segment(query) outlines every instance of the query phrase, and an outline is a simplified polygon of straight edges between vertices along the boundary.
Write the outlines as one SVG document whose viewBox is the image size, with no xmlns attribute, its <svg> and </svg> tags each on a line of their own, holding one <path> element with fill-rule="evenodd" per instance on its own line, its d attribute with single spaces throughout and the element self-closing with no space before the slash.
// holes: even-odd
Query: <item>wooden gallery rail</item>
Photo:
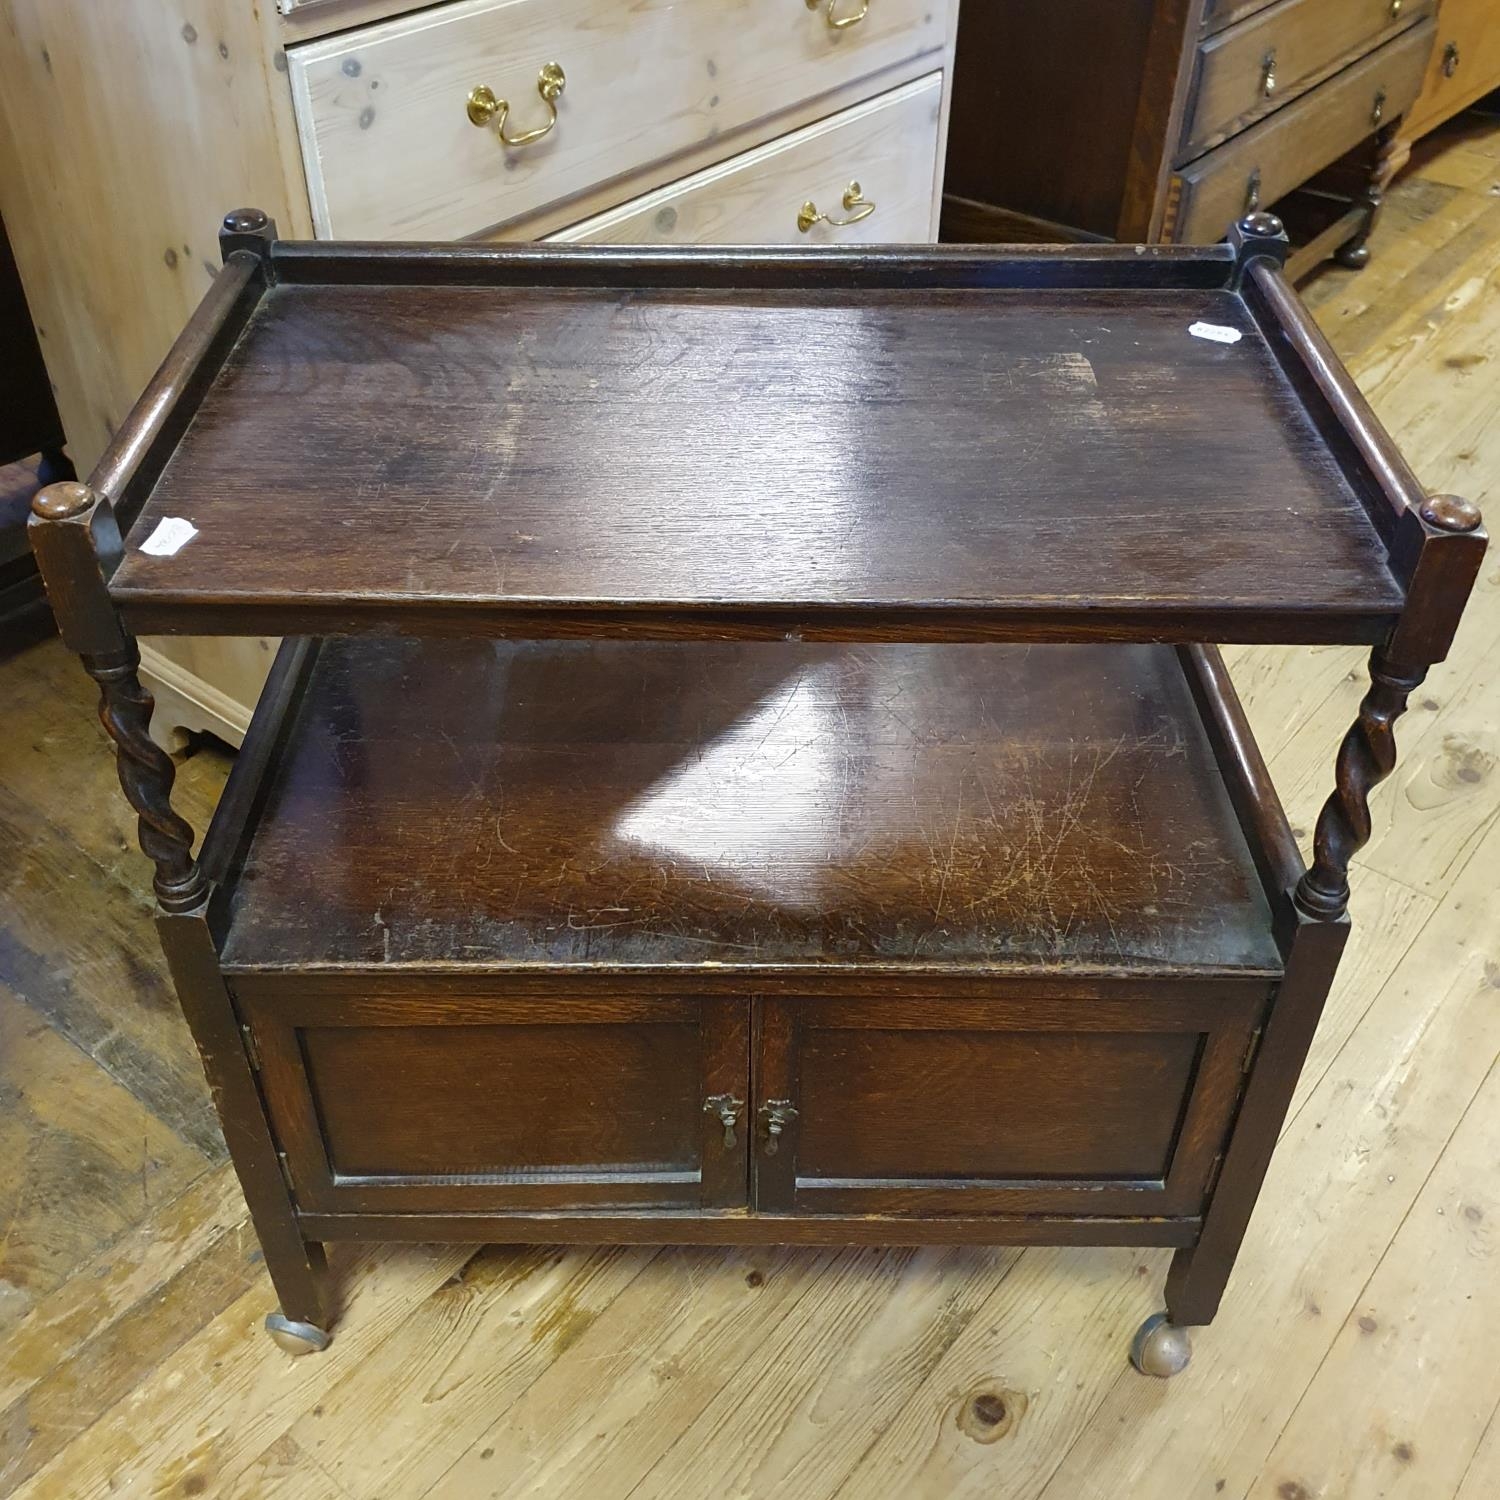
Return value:
<svg viewBox="0 0 1500 1500">
<path fill-rule="evenodd" d="M 1257 213 L 1217 247 L 685 251 L 288 243 L 251 209 L 226 220 L 224 271 L 88 484 L 52 485 L 36 499 L 32 537 L 66 641 L 93 677 L 154 876 L 162 938 L 282 1306 L 269 1327 L 294 1352 L 326 1345 L 332 1318 L 322 1247 L 327 1240 L 1089 1244 L 1173 1246 L 1165 1309 L 1136 1335 L 1138 1367 L 1171 1374 L 1219 1303 L 1347 935 L 1348 862 L 1369 836 L 1368 794 L 1395 764 L 1394 719 L 1450 644 L 1487 543 L 1472 506 L 1423 492 L 1284 280 L 1281 225 Z M 1372 675 L 1305 868 L 1214 642 L 1368 643 Z M 169 802 L 174 765 L 149 739 L 136 632 L 280 634 L 287 640 L 200 852 Z"/>
</svg>

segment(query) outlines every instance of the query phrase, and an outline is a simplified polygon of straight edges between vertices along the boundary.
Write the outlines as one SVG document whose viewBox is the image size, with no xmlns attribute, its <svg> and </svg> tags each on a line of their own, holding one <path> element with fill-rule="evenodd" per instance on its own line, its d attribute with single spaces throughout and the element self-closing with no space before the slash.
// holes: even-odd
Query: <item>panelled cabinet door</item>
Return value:
<svg viewBox="0 0 1500 1500">
<path fill-rule="evenodd" d="M 768 999 L 758 1002 L 753 1200 L 757 1210 L 776 1213 L 1197 1215 L 1239 1096 L 1243 1067 L 1265 995 L 1239 986 L 1217 986 L 1160 999 L 1104 1000 Z"/>
<path fill-rule="evenodd" d="M 541 999 L 300 994 L 239 984 L 236 992 L 261 1072 L 263 1089 L 299 1207 L 316 1212 L 517 1211 L 660 1209 L 691 1210 L 745 1205 L 747 1183 L 745 1109 L 748 1092 L 748 1002 L 681 998 Z"/>
</svg>

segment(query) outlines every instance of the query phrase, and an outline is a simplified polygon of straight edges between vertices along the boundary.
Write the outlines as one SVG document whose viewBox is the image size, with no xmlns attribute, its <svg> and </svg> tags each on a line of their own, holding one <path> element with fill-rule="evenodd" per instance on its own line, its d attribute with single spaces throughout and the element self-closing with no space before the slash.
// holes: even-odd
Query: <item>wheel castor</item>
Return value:
<svg viewBox="0 0 1500 1500">
<path fill-rule="evenodd" d="M 327 1348 L 331 1341 L 331 1333 L 312 1323 L 288 1319 L 278 1312 L 270 1314 L 266 1317 L 264 1326 L 276 1344 L 289 1354 L 298 1355 L 320 1352 Z"/>
<path fill-rule="evenodd" d="M 1148 1376 L 1168 1378 L 1179 1373 L 1189 1364 L 1192 1351 L 1188 1329 L 1171 1323 L 1166 1313 L 1157 1313 L 1147 1318 L 1135 1335 L 1130 1354 L 1131 1362 L 1138 1371 Z"/>
<path fill-rule="evenodd" d="M 1339 247 L 1334 253 L 1334 258 L 1339 265 L 1352 270 L 1360 270 L 1368 264 L 1371 254 L 1369 246 L 1364 243 L 1352 243 Z"/>
</svg>

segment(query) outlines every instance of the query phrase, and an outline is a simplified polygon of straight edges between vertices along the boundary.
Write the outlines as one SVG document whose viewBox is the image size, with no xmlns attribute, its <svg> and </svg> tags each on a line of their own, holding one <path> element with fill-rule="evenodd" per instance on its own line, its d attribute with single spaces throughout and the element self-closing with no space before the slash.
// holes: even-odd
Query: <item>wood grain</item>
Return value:
<svg viewBox="0 0 1500 1500">
<path fill-rule="evenodd" d="M 1438 32 L 1419 96 L 1401 130 L 1408 141 L 1420 137 L 1500 84 L 1500 32 L 1493 0 L 1442 0 Z"/>
<path fill-rule="evenodd" d="M 224 958 L 235 969 L 335 962 L 367 969 L 458 960 L 508 965 L 813 967 L 833 953 L 845 964 L 930 968 L 1083 965 L 1106 971 L 1276 972 L 1280 963 L 1256 871 L 1174 654 L 1151 647 L 834 647 L 326 642 L 313 673 L 295 745 L 281 769 L 237 889 Z"/>
<path fill-rule="evenodd" d="M 0 1205 L 6 1230 L 0 1245 L 0 1329 L 8 1330 L 100 1247 L 135 1223 L 140 1216 L 179 1193 L 203 1168 L 202 1158 L 149 1113 L 119 1084 L 102 1086 L 88 1058 L 69 1045 L 9 989 L 0 986 L 0 1087 L 8 1105 L 0 1119 Z"/>
<path fill-rule="evenodd" d="M 1279 108 L 1356 58 L 1401 33 L 1417 19 L 1436 10 L 1435 0 L 1417 0 L 1393 13 L 1391 0 L 1282 0 L 1239 25 L 1199 43 L 1194 64 L 1193 106 L 1184 128 L 1178 159 L 1188 161 L 1260 117 Z M 1275 58 L 1268 73 L 1267 59 Z"/>
<path fill-rule="evenodd" d="M 238 633 L 385 627 L 421 615 L 425 628 L 570 634 L 580 630 L 871 631 L 970 633 L 1117 631 L 1152 638 L 1371 639 L 1383 632 L 1400 597 L 1361 503 L 1240 299 L 1225 291 L 875 292 L 632 292 L 549 291 L 284 285 L 271 292 L 155 489 L 112 586 L 136 629 L 183 626 Z M 138 544 L 165 515 L 187 515 L 200 534 L 172 559 L 143 555 Z M 1187 335 L 1195 319 L 1236 327 L 1245 337 L 1232 347 Z M 387 424 L 392 402 L 422 418 L 393 446 Z M 1085 252 L 1076 274 L 1115 275 L 1117 262 Z M 307 546 L 308 490 L 317 485 L 318 546 Z M 816 264 L 836 284 L 846 263 L 831 249 Z M 591 275 L 594 261 L 547 261 Z M 252 537 L 239 522 L 252 503 L 258 520 Z M 713 260 L 683 264 L 712 276 Z"/>
<path fill-rule="evenodd" d="M 1500 1159 L 1494 1150 L 1492 1123 L 1500 1112 L 1500 1067 L 1486 1080 L 1347 1319 L 1250 1493 L 1250 1500 L 1276 1500 L 1290 1481 L 1315 1494 L 1321 1489 L 1359 1498 L 1409 1489 L 1434 1495 L 1455 1494 L 1492 1414 L 1492 1389 L 1482 1373 L 1500 1335 L 1500 1301 L 1492 1294 L 1500 1206 Z M 1473 1383 L 1463 1390 L 1452 1378 L 1432 1380 L 1433 1370 L 1473 1372 Z M 1357 1384 L 1362 1398 L 1356 1409 L 1347 1392 Z M 1442 1442 L 1428 1441 L 1425 1434 L 1441 1428 Z"/>
<path fill-rule="evenodd" d="M 1020 1254 L 703 1250 L 631 1261 L 662 1269 L 590 1287 L 585 1270 L 610 1252 L 581 1253 L 553 1276 L 550 1250 L 490 1251 L 446 1288 L 467 1250 L 437 1268 L 439 1281 L 386 1286 L 378 1340 L 365 1337 L 375 1309 L 360 1299 L 324 1361 L 281 1362 L 257 1326 L 273 1295 L 265 1286 L 237 1300 L 238 1317 L 174 1339 L 175 1302 L 156 1304 L 187 1226 L 152 1217 L 38 1303 L 17 1353 L 28 1370 L 64 1358 L 94 1321 L 136 1320 L 119 1373 L 131 1392 L 67 1440 L 26 1493 L 61 1497 L 154 1490 L 314 1500 L 500 1494 L 697 1500 L 706 1493 L 850 1500 L 1032 1500 L 1051 1483 L 1050 1500 L 1259 1495 L 1402 1493 L 1489 1500 L 1500 1486 L 1500 1387 L 1489 1349 L 1465 1338 L 1490 1316 L 1484 1268 L 1446 1193 L 1477 1183 L 1494 1130 L 1496 843 L 1457 841 L 1442 905 L 1356 863 L 1352 944 L 1228 1300 L 1185 1375 L 1165 1387 L 1125 1370 L 1120 1334 L 1159 1304 L 1160 1251 L 1032 1248 Z M 1500 160 L 1500 131 L 1470 123 L 1418 144 L 1413 175 L 1396 183 L 1366 272 L 1326 271 L 1309 290 L 1320 319 L 1429 486 L 1485 497 L 1500 459 L 1493 401 L 1498 265 L 1487 189 Z M 140 895 L 144 866 L 124 849 L 122 804 L 88 708 L 88 682 L 56 643 L 0 661 L 9 714 L 0 760 L 13 825 L 46 850 L 58 891 L 83 860 Z M 1318 797 L 1350 704 L 1323 709 L 1345 670 L 1338 650 L 1237 650 L 1231 664 L 1274 770 L 1316 767 Z M 1425 733 L 1442 740 L 1447 709 L 1500 624 L 1500 564 L 1489 562 L 1451 663 L 1433 672 L 1405 724 L 1415 767 Z M 41 967 L 87 983 L 99 1017 L 126 1020 L 169 1003 L 160 987 L 128 1003 L 101 944 L 75 952 L 84 925 L 61 904 L 48 932 L 32 927 Z M 208 801 L 223 762 L 202 751 L 183 765 L 178 789 Z M 75 1113 L 110 1082 L 81 1052 L 76 1091 L 56 1107 Z M 1412 1386 L 1408 1360 L 1430 1329 L 1451 1334 Z M 94 919 L 121 904 L 94 876 L 80 883 Z M 107 940 L 139 958 L 148 942 L 122 921 Z M 1446 1296 L 1450 1273 L 1479 1277 L 1473 1302 Z M 132 1281 L 131 1257 L 149 1254 L 159 1224 L 162 1254 Z M 222 1220 L 212 1194 L 201 1206 L 203 1238 Z M 1347 1432 L 1353 1460 L 1319 1466 Z M 5 1442 L 24 1453 L 25 1429 L 8 1416 Z M 5 865 L 7 901 L 32 882 Z M 1375 797 L 1378 829 L 1400 777 Z M 367 1288 L 361 1268 L 344 1261 L 343 1283 Z M 1399 878 L 1401 836 L 1387 849 Z"/>
<path fill-rule="evenodd" d="M 943 74 L 934 73 L 602 214 L 585 219 L 552 237 L 559 242 L 688 244 L 925 242 L 937 238 L 933 202 L 941 157 L 940 115 L 943 98 Z M 866 219 L 844 227 L 822 223 L 805 232 L 799 229 L 799 211 L 806 200 L 838 220 L 851 217 L 840 200 L 855 179 L 876 208 Z"/>
<path fill-rule="evenodd" d="M 1430 20 L 1408 30 L 1349 67 L 1327 83 L 1180 170 L 1181 204 L 1171 238 L 1183 243 L 1216 240 L 1247 206 L 1252 176 L 1258 172 L 1259 202 L 1266 206 L 1296 188 L 1315 170 L 1332 162 L 1370 136 L 1375 127 L 1373 108 L 1377 94 L 1383 95 L 1382 118 L 1391 122 L 1415 100 L 1436 27 Z"/>
<path fill-rule="evenodd" d="M 799 4 L 764 5 L 757 0 L 710 0 L 690 6 L 655 4 L 620 7 L 603 0 L 466 0 L 297 48 L 289 58 L 315 225 L 320 235 L 342 238 L 439 239 L 472 235 L 662 160 L 837 88 L 944 49 L 948 27 L 948 5 L 924 0 L 884 0 L 858 25 L 839 33 Z M 568 80 L 552 133 L 529 147 L 503 148 L 491 128 L 475 129 L 464 111 L 470 90 L 482 83 L 513 104 L 512 133 L 544 125 L 548 112 L 537 96 L 538 71 L 551 60 L 562 64 Z M 639 62 L 624 70 L 622 54 Z"/>
</svg>

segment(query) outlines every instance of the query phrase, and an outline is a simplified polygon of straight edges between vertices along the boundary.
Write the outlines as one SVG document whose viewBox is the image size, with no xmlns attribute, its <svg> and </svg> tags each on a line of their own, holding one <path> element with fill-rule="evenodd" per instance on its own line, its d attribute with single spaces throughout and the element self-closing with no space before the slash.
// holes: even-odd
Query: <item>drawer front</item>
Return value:
<svg viewBox="0 0 1500 1500">
<path fill-rule="evenodd" d="M 761 1006 L 753 1196 L 761 1211 L 819 1213 L 1197 1215 L 1239 1094 L 1243 1064 L 1264 993 L 1240 991 L 1231 996 L 1111 1001 L 840 1001 L 767 999 Z"/>
<path fill-rule="evenodd" d="M 566 241 L 665 244 L 721 244 L 927 242 L 935 238 L 934 193 L 939 156 L 942 74 L 932 75 L 552 236 Z M 801 229 L 803 204 L 810 201 L 828 217 Z M 848 208 L 842 201 L 856 182 L 863 195 Z"/>
<path fill-rule="evenodd" d="M 1490 91 L 1500 87 L 1500 4 L 1495 0 L 1442 0 L 1435 42 L 1418 101 L 1413 108 L 1403 135 L 1418 136 Z"/>
<path fill-rule="evenodd" d="M 1250 129 L 1175 174 L 1164 237 L 1179 243 L 1211 243 L 1223 237 L 1231 223 L 1250 206 L 1269 206 L 1409 108 L 1415 98 L 1433 39 L 1434 23 L 1428 19 Z"/>
<path fill-rule="evenodd" d="M 1434 5 L 1413 0 L 1284 0 L 1200 44 L 1197 51 L 1194 80 L 1179 160 L 1187 160 L 1284 104 L 1350 57 L 1370 50 L 1432 12 Z"/>
<path fill-rule="evenodd" d="M 1201 29 L 1206 34 L 1216 33 L 1245 18 L 1269 7 L 1276 0 L 1204 0 Z"/>
<path fill-rule="evenodd" d="M 289 64 L 317 233 L 344 238 L 452 238 L 473 235 L 925 54 L 939 52 L 946 42 L 947 4 L 924 0 L 871 0 L 863 19 L 839 29 L 801 0 L 638 0 L 467 0 L 291 50 Z M 467 102 L 477 85 L 513 106 L 503 125 L 507 139 L 553 127 L 527 144 L 502 145 L 495 116 L 482 127 L 471 122 Z M 543 99 L 544 69 L 561 68 L 562 93 Z M 836 0 L 836 21 L 859 14 L 855 0 Z"/>
<path fill-rule="evenodd" d="M 726 1000 L 618 999 L 591 1001 L 433 997 L 349 998 L 325 995 L 286 999 L 277 992 L 246 994 L 237 996 L 256 1048 L 267 1104 L 300 1209 L 326 1212 L 517 1211 L 732 1208 L 746 1202 L 744 1107 L 748 1083 L 747 1005 Z M 739 1102 L 733 1143 L 704 1101 L 717 1098 Z"/>
</svg>

